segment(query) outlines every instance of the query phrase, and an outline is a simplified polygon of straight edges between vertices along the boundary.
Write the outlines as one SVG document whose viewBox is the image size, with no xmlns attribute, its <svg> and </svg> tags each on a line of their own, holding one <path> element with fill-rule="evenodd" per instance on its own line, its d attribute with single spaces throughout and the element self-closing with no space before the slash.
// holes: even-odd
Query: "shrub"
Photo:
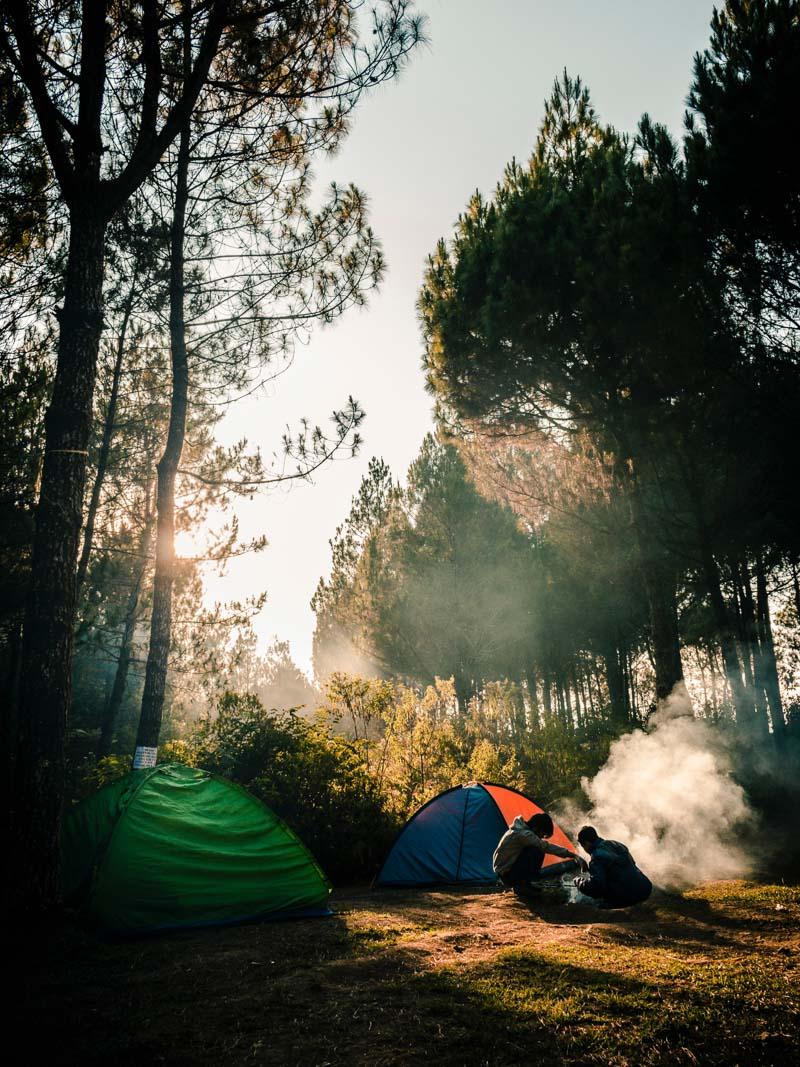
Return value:
<svg viewBox="0 0 800 1067">
<path fill-rule="evenodd" d="M 295 830 L 335 882 L 349 882 L 372 876 L 383 858 L 395 828 L 376 783 L 367 771 L 363 743 L 332 734 L 324 720 L 309 722 L 293 712 L 267 712 L 254 695 L 226 693 L 218 701 L 217 714 L 201 723 L 193 742 L 195 764 L 238 782 L 266 803 Z"/>
<path fill-rule="evenodd" d="M 92 755 L 86 756 L 80 763 L 77 769 L 74 788 L 69 792 L 78 799 L 82 799 L 91 795 L 103 787 L 112 783 L 128 774 L 131 770 L 132 760 L 129 755 L 122 755 L 112 754 L 98 760 Z"/>
</svg>

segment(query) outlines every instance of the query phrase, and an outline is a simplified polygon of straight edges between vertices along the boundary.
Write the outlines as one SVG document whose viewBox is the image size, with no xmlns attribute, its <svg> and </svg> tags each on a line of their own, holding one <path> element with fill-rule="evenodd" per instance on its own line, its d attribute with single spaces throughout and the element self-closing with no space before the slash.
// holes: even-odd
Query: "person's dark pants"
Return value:
<svg viewBox="0 0 800 1067">
<path fill-rule="evenodd" d="M 543 867 L 544 853 L 538 848 L 531 846 L 523 849 L 509 870 L 500 876 L 502 883 L 511 888 L 525 888 L 533 883 L 559 879 L 564 875 L 577 874 L 580 866 L 573 860 L 566 860 Z"/>
<path fill-rule="evenodd" d="M 630 907 L 645 901 L 650 897 L 652 890 L 652 885 L 647 879 L 645 884 L 638 884 L 634 891 L 622 894 L 609 894 L 608 897 L 600 899 L 599 903 L 601 907 L 611 909 Z"/>
<path fill-rule="evenodd" d="M 641 872 L 637 870 L 635 877 L 631 878 L 628 885 L 611 887 L 603 895 L 586 894 L 579 883 L 577 888 L 586 896 L 590 896 L 598 907 L 606 909 L 616 909 L 627 908 L 646 901 L 650 897 L 653 887 L 649 879 Z"/>
</svg>

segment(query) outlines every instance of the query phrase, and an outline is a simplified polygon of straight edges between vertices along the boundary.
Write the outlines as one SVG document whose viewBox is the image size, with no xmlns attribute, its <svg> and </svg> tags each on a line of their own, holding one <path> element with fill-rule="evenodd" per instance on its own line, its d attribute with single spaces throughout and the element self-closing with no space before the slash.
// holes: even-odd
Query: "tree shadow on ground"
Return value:
<svg viewBox="0 0 800 1067">
<path fill-rule="evenodd" d="M 761 907 L 754 916 L 745 910 L 740 914 L 733 914 L 711 901 L 657 890 L 649 902 L 631 910 L 629 922 L 619 923 L 614 912 L 605 912 L 598 935 L 617 944 L 635 944 L 674 949 L 691 953 L 723 948 L 735 949 L 737 953 L 764 953 L 763 936 L 778 938 L 788 933 L 796 934 L 796 920 L 790 911 L 766 914 Z"/>
<path fill-rule="evenodd" d="M 28 1035 L 26 1061 L 73 1067 L 77 1064 L 120 1067 L 147 1059 L 160 1064 L 220 1064 L 239 1047 L 242 1032 L 263 1026 L 265 991 L 296 979 L 299 989 L 330 962 L 363 952 L 363 945 L 337 916 L 275 923 L 266 922 L 175 931 L 158 936 L 124 941 L 102 939 L 70 924 L 59 929 L 45 952 L 29 957 L 19 969 L 13 1001 L 17 1019 Z"/>
<path fill-rule="evenodd" d="M 413 951 L 396 949 L 380 958 L 350 960 L 333 965 L 313 993 L 308 1033 L 303 1036 L 293 1063 L 418 1065 L 432 1061 L 448 1065 L 572 1064 L 606 1063 L 681 1064 L 777 1063 L 797 1045 L 788 1034 L 770 1034 L 771 1045 L 755 1038 L 748 1004 L 733 995 L 720 1005 L 713 989 L 676 988 L 672 979 L 644 979 L 598 967 L 576 965 L 529 950 L 509 950 L 486 962 L 466 968 L 458 964 L 437 970 L 419 970 Z M 283 1007 L 290 1015 L 297 1005 L 297 990 L 292 988 Z M 736 1032 L 729 1013 L 742 1020 L 741 1032 Z M 323 1042 L 315 1029 L 318 1025 L 327 1032 Z"/>
<path fill-rule="evenodd" d="M 798 1044 L 774 1018 L 782 1004 L 755 1009 L 738 987 L 715 988 L 684 956 L 672 965 L 659 953 L 650 963 L 624 945 L 604 947 L 580 935 L 578 941 L 548 943 L 542 952 L 523 932 L 518 947 L 473 958 L 448 955 L 444 965 L 432 966 L 425 938 L 393 936 L 415 924 L 471 932 L 470 922 L 493 902 L 473 892 L 384 895 L 363 907 L 361 898 L 341 901 L 342 914 L 326 920 L 205 929 L 142 942 L 109 945 L 71 930 L 31 964 L 14 1017 L 18 1032 L 27 1035 L 25 1061 L 84 1067 L 138 1067 L 144 1061 L 196 1067 L 260 1064 L 284 1067 L 414 1065 L 436 1060 L 440 1065 L 581 1064 L 779 1063 L 792 1060 Z M 618 937 L 634 934 L 649 938 L 663 910 L 659 907 L 622 923 L 614 912 L 604 912 Z M 567 926 L 571 908 L 561 906 L 535 918 Z M 504 922 L 525 906 L 495 902 Z"/>
<path fill-rule="evenodd" d="M 748 946 L 733 938 L 727 937 L 719 933 L 711 927 L 690 926 L 683 923 L 657 921 L 653 926 L 637 926 L 603 925 L 595 930 L 596 936 L 604 941 L 622 946 L 677 950 L 693 955 L 725 947 L 748 951 Z M 759 946 L 752 946 L 753 951 L 759 951 Z"/>
<path fill-rule="evenodd" d="M 764 930 L 787 928 L 796 928 L 796 918 L 790 911 L 772 912 L 765 910 L 763 906 L 750 906 L 740 903 L 733 914 L 721 903 L 701 898 L 683 896 L 679 894 L 659 893 L 653 900 L 661 915 L 669 915 L 676 921 L 690 921 L 704 926 L 720 928 L 731 933 L 751 932 L 755 929 Z"/>
</svg>

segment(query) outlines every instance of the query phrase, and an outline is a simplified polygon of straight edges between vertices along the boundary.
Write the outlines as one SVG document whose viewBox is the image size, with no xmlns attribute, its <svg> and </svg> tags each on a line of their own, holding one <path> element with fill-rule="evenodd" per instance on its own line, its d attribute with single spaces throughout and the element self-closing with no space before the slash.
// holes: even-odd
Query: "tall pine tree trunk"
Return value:
<svg viewBox="0 0 800 1067">
<path fill-rule="evenodd" d="M 187 417 L 189 376 L 185 318 L 184 242 L 188 197 L 188 179 L 190 131 L 185 128 L 180 135 L 176 173 L 176 187 L 170 250 L 170 342 L 172 373 L 172 391 L 167 442 L 157 469 L 157 515 L 156 552 L 150 637 L 140 720 L 137 734 L 134 767 L 148 766 L 155 763 L 163 712 L 171 637 L 172 600 L 174 580 L 175 483 L 184 443 Z"/>
<path fill-rule="evenodd" d="M 763 558 L 759 556 L 756 561 L 756 581 L 757 611 L 759 631 L 759 653 L 775 742 L 783 745 L 786 729 L 777 668 L 771 623 L 766 574 Z"/>
<path fill-rule="evenodd" d="M 112 378 L 112 382 L 97 464 L 97 468 L 85 519 L 83 544 L 77 570 L 76 583 L 76 591 L 79 595 L 85 579 L 92 547 L 95 522 L 106 472 L 114 428 L 128 325 L 131 316 L 135 295 L 136 279 L 134 275 L 125 307 L 118 337 Z"/>
<path fill-rule="evenodd" d="M 578 730 L 582 729 L 584 721 L 584 709 L 582 703 L 582 687 L 580 683 L 578 670 L 574 660 L 573 661 L 570 674 L 571 678 L 571 683 L 574 694 L 575 725 Z"/>
<path fill-rule="evenodd" d="M 617 726 L 621 727 L 627 724 L 627 718 L 625 692 L 625 680 L 620 651 L 615 644 L 609 642 L 603 649 L 602 656 L 605 668 L 606 680 L 609 693 L 611 717 L 613 723 Z"/>
<path fill-rule="evenodd" d="M 742 639 L 742 657 L 745 679 L 750 688 L 754 716 L 753 721 L 755 732 L 764 738 L 768 735 L 769 706 L 767 696 L 767 685 L 756 606 L 753 596 L 750 572 L 746 559 L 742 559 L 741 566 L 733 565 L 740 608 Z"/>
<path fill-rule="evenodd" d="M 748 728 L 755 724 L 755 707 L 753 701 L 749 698 L 742 680 L 742 672 L 729 613 L 722 593 L 719 569 L 716 561 L 704 535 L 701 535 L 701 556 L 702 570 L 715 624 L 716 634 L 722 655 L 726 677 L 734 702 L 737 723 Z"/>
<path fill-rule="evenodd" d="M 683 673 L 680 650 L 676 602 L 676 585 L 674 576 L 666 561 L 651 561 L 643 567 L 643 582 L 649 607 L 651 643 L 655 674 L 656 701 L 665 700 L 678 687 L 683 686 Z"/>
<path fill-rule="evenodd" d="M 459 712 L 462 716 L 466 715 L 470 699 L 474 694 L 474 688 L 468 679 L 463 668 L 454 673 L 454 684 Z"/>
<path fill-rule="evenodd" d="M 798 622 L 800 622 L 800 580 L 798 577 L 797 566 L 795 562 L 792 562 L 791 568 L 792 574 L 792 581 L 794 600 L 795 611 Z"/>
<path fill-rule="evenodd" d="M 564 715 L 565 723 L 574 728 L 574 722 L 571 698 L 571 678 L 569 668 L 563 675 L 563 693 Z"/>
<path fill-rule="evenodd" d="M 22 613 L 17 613 L 8 626 L 4 636 L 5 663 L 0 659 L 3 667 L 2 688 L 0 695 L 0 773 L 2 777 L 0 783 L 0 841 L 8 841 L 12 808 L 14 770 L 18 724 L 18 700 L 20 677 L 22 632 Z"/>
<path fill-rule="evenodd" d="M 591 718 L 591 698 L 590 681 L 587 689 L 587 680 L 585 668 L 582 668 L 578 676 L 578 683 L 580 688 L 582 708 L 583 710 L 582 725 L 586 725 L 587 721 Z"/>
<path fill-rule="evenodd" d="M 589 677 L 589 685 L 590 697 L 592 698 L 594 711 L 592 716 L 593 720 L 599 718 L 599 711 L 603 706 L 604 702 L 603 697 L 601 679 L 596 658 L 594 659 L 592 665 Z M 592 682 L 594 682 L 594 692 L 592 692 Z"/>
<path fill-rule="evenodd" d="M 139 543 L 141 561 L 128 597 L 114 680 L 104 712 L 96 753 L 98 758 L 102 758 L 110 754 L 113 741 L 114 731 L 125 692 L 130 664 L 133 639 L 135 632 L 142 586 L 147 568 L 153 524 L 152 503 L 148 492 L 148 515 Z"/>
<path fill-rule="evenodd" d="M 626 723 L 629 724 L 635 721 L 635 706 L 633 690 L 633 677 L 631 657 L 631 653 L 628 644 L 621 638 L 620 656 L 623 686 L 625 717 Z"/>
<path fill-rule="evenodd" d="M 537 731 L 540 727 L 540 716 L 535 667 L 532 665 L 525 670 L 525 677 L 529 700 L 530 714 L 530 728 Z"/>
<path fill-rule="evenodd" d="M 552 692 L 551 683 L 551 676 L 548 668 L 544 667 L 542 671 L 542 697 L 544 708 L 544 725 L 550 728 L 553 724 Z"/>
<path fill-rule="evenodd" d="M 632 722 L 637 722 L 641 720 L 638 695 L 636 681 L 636 675 L 634 669 L 634 658 L 630 646 L 628 649 L 626 675 L 627 675 L 629 696 L 629 717 Z"/>
<path fill-rule="evenodd" d="M 677 687 L 683 686 L 684 680 L 680 651 L 676 599 L 676 583 L 674 573 L 664 566 L 655 573 L 649 573 L 645 582 L 648 592 L 653 640 L 653 648 L 656 665 L 656 694 L 659 699 L 665 698 Z"/>
<path fill-rule="evenodd" d="M 52 397 L 45 420 L 45 451 L 32 557 L 31 577 L 25 613 L 20 681 L 18 746 L 14 787 L 14 878 L 18 906 L 30 912 L 46 912 L 57 904 L 59 838 L 64 775 L 64 750 L 70 694 L 70 669 L 76 601 L 76 572 L 97 361 L 102 327 L 105 220 L 99 203 L 80 201 L 71 209 L 69 253 L 65 275 L 64 305 L 61 309 L 57 367 Z"/>
<path fill-rule="evenodd" d="M 685 695 L 684 678 L 681 660 L 676 601 L 676 581 L 673 567 L 648 522 L 641 489 L 635 472 L 631 472 L 627 479 L 629 490 L 631 517 L 635 533 L 641 574 L 649 610 L 651 647 L 655 676 L 656 702 L 665 700 L 678 685 Z"/>
</svg>

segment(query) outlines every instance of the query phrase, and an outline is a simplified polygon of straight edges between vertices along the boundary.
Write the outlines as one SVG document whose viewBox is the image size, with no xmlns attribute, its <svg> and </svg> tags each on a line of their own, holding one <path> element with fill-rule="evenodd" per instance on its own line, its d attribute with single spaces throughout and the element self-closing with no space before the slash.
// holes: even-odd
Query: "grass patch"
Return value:
<svg viewBox="0 0 800 1067">
<path fill-rule="evenodd" d="M 719 882 L 681 896 L 657 896 L 647 906 L 620 913 L 553 907 L 531 912 L 507 895 L 462 892 L 409 894 L 407 899 L 343 895 L 333 919 L 196 931 L 135 943 L 104 944 L 73 932 L 34 956 L 15 1021 L 31 1035 L 31 1062 L 125 1067 L 145 1061 L 200 1067 L 272 1063 L 278 1067 L 348 1067 L 426 1064 L 433 1059 L 445 1067 L 502 1067 L 520 1064 L 615 1065 L 786 1065 L 800 1057 L 800 971 L 798 967 L 800 891 L 794 887 Z"/>
<path fill-rule="evenodd" d="M 481 1020 L 462 1034 L 463 1045 L 482 1050 L 490 1063 L 513 1063 L 515 1048 L 536 1042 L 539 1050 L 563 1063 L 634 1064 L 700 1063 L 719 1064 L 766 1064 L 792 1058 L 798 1051 L 797 1029 L 800 1024 L 800 982 L 789 961 L 746 956 L 700 961 L 678 959 L 672 951 L 657 948 L 598 944 L 552 948 L 545 951 L 518 949 L 502 952 L 491 963 L 466 970 L 447 969 L 421 980 L 433 997 L 457 998 L 468 1007 L 461 1020 Z M 487 1039 L 486 1022 L 490 1019 L 493 1035 Z"/>
<path fill-rule="evenodd" d="M 796 909 L 800 912 L 800 887 L 795 885 L 778 885 L 764 884 L 741 881 L 728 881 L 708 884 L 682 894 L 686 900 L 703 901 L 724 907 L 755 911 L 761 914 L 771 910 Z"/>
</svg>

